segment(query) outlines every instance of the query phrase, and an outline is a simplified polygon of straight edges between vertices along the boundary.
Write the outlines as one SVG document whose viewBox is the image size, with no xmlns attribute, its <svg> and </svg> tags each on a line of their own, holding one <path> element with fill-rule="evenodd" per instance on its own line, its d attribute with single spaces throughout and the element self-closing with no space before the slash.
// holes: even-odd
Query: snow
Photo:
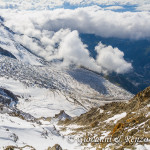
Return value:
<svg viewBox="0 0 150 150">
<path fill-rule="evenodd" d="M 102 133 L 101 138 L 103 139 L 109 135 L 110 131 L 106 131 L 108 132 L 105 131 L 103 132 Z"/>
<path fill-rule="evenodd" d="M 71 105 L 71 104 L 66 98 L 63 94 L 58 91 L 50 91 L 49 89 L 34 87 L 27 87 L 18 81 L 11 79 L 0 78 L 0 86 L 4 87 L 10 90 L 11 91 L 16 95 L 22 96 L 19 99 L 19 103 L 17 104 L 17 108 L 31 114 L 36 117 L 38 118 L 43 117 L 54 117 L 54 115 L 59 113 L 61 110 L 65 110 L 65 112 L 71 116 L 79 116 L 80 114 L 85 112 L 84 108 L 80 107 L 82 106 L 75 105 Z"/>
<path fill-rule="evenodd" d="M 150 107 L 150 104 L 148 104 L 147 107 Z"/>
<path fill-rule="evenodd" d="M 57 69 L 49 66 L 48 68 L 40 68 L 41 72 L 37 72 L 37 70 L 33 70 L 33 73 L 31 72 L 33 68 L 26 67 L 18 64 L 18 72 L 13 75 L 13 71 L 10 71 L 11 78 L 7 79 L 3 77 L 0 77 L 0 86 L 9 90 L 13 92 L 14 94 L 19 96 L 19 101 L 17 105 L 18 108 L 26 112 L 31 114 L 36 117 L 51 117 L 63 110 L 69 115 L 73 117 L 74 116 L 78 116 L 88 110 L 92 107 L 99 106 L 100 104 L 110 102 L 120 98 L 120 99 L 127 98 L 132 95 L 128 94 L 126 98 L 127 92 L 120 88 L 115 86 L 108 81 L 104 80 L 102 77 L 95 75 L 94 77 L 94 73 L 82 70 L 80 75 L 80 79 L 74 78 L 68 74 L 67 70 L 62 70 L 57 67 Z M 87 81 L 93 79 L 93 83 L 99 82 L 99 87 L 94 88 L 92 83 L 86 84 L 84 77 L 87 73 L 93 75 L 88 77 Z M 108 89 L 105 95 L 98 91 L 100 87 Z M 40 82 L 40 79 L 42 83 L 44 78 L 45 82 L 44 88 L 40 85 L 44 83 L 35 84 L 35 82 Z M 24 73 L 28 73 L 26 77 L 23 82 L 27 84 L 20 83 L 25 76 Z M 5 67 L 3 67 L 0 72 L 4 73 Z M 6 66 L 7 70 L 6 73 L 9 74 L 9 68 Z M 50 81 L 45 80 L 46 76 L 49 80 Z M 104 87 L 102 87 L 101 82 L 103 82 Z M 20 69 L 24 69 L 21 72 Z M 78 70 L 72 70 L 75 72 Z M 29 74 L 28 69 L 30 69 Z M 47 74 L 45 75 L 45 70 Z M 110 87 L 112 89 L 110 92 Z M 55 88 L 52 87 L 55 86 Z M 88 100 L 91 99 L 91 101 Z"/>
<path fill-rule="evenodd" d="M 1 121 L 0 128 L 0 149 L 1 149 L 5 146 L 9 145 L 13 145 L 21 147 L 25 145 L 29 145 L 33 146 L 36 150 L 42 150 L 47 149 L 50 145 L 51 147 L 55 145 L 55 144 L 59 144 L 62 145 L 63 148 L 66 149 L 69 147 L 71 149 L 80 149 L 76 143 L 72 144 L 69 143 L 66 138 L 64 138 L 60 136 L 53 131 L 54 130 L 53 126 L 49 124 L 47 125 L 38 125 L 35 123 L 26 122 L 25 120 L 22 120 L 16 117 L 12 117 L 7 114 L 0 114 L 0 123 Z M 18 139 L 15 143 L 15 137 L 18 137 Z M 62 144 L 63 142 L 63 146 Z"/>
<path fill-rule="evenodd" d="M 150 112 L 149 111 L 146 115 L 146 117 L 150 116 Z"/>
<path fill-rule="evenodd" d="M 149 150 L 150 149 L 150 145 L 146 144 L 144 145 L 147 150 Z"/>
<path fill-rule="evenodd" d="M 15 145 L 20 146 L 30 145 L 39 150 L 43 150 L 47 148 L 56 144 L 61 144 L 62 148 L 66 149 L 77 150 L 81 150 L 81 146 L 77 142 L 71 143 L 68 142 L 68 134 L 72 133 L 74 128 L 75 129 L 80 126 L 74 125 L 68 126 L 66 131 L 60 131 L 61 136 L 58 131 L 60 130 L 61 126 L 56 125 L 58 120 L 52 119 L 53 121 L 50 122 L 46 121 L 41 121 L 43 125 L 39 125 L 35 123 L 31 123 L 20 119 L 16 117 L 12 117 L 7 114 L 3 113 L 4 114 L 0 114 L 0 138 L 1 142 L 0 144 L 0 148 L 4 146 L 11 145 Z M 18 96 L 19 101 L 17 105 L 17 108 L 38 118 L 43 117 L 53 117 L 57 114 L 63 109 L 68 115 L 73 116 L 77 116 L 87 111 L 83 106 L 78 104 L 72 103 L 73 102 L 72 98 L 59 89 L 44 88 L 36 85 L 32 86 L 30 85 L 28 86 L 19 80 L 15 80 L 11 78 L 0 77 L 0 86 L 7 89 L 11 91 Z M 92 90 L 90 87 L 80 83 L 78 83 L 73 85 L 76 90 L 78 91 L 78 96 L 83 95 L 83 98 L 88 90 L 88 97 L 92 96 L 90 90 Z M 65 76 L 67 76 L 64 81 L 67 83 L 72 84 L 78 82 L 71 78 L 67 75 L 63 74 Z M 102 134 L 105 138 L 110 132 L 107 132 Z M 15 143 L 15 136 L 19 138 Z M 89 105 L 92 103 L 88 102 L 85 106 Z M 77 89 L 82 87 L 82 91 Z M 119 119 L 116 117 L 111 120 Z M 69 79 L 69 82 L 65 81 Z M 7 128 L 10 131 L 6 131 Z M 88 148 L 91 148 L 90 144 Z M 100 112 L 103 110 L 99 110 Z M 41 142 L 43 143 L 41 146 Z M 59 71 L 61 70 L 56 70 Z M 61 82 L 60 78 L 59 79 Z M 106 97 L 107 99 L 107 94 Z"/>
<path fill-rule="evenodd" d="M 12 112 L 13 111 L 8 108 L 9 107 L 2 106 L 0 106 L 0 108 L 3 108 L 1 109 L 0 109 L 0 113 L 3 114 Z"/>
<path fill-rule="evenodd" d="M 108 119 L 104 122 L 109 123 L 112 121 L 115 123 L 113 124 L 116 124 L 118 120 L 119 120 L 125 117 L 127 113 L 125 111 L 124 113 L 118 114 L 114 116 L 113 117 Z"/>
<path fill-rule="evenodd" d="M 91 71 L 82 68 L 76 67 L 63 67 L 59 64 L 50 63 L 42 65 L 33 65 L 30 61 L 26 64 L 23 59 L 22 61 L 6 57 L 2 56 L 4 57 L 0 57 L 0 86 L 7 89 L 11 91 L 18 96 L 19 101 L 17 105 L 17 108 L 22 110 L 38 118 L 43 117 L 52 117 L 56 114 L 63 110 L 72 117 L 81 115 L 87 111 L 91 108 L 110 102 L 118 100 L 126 100 L 130 99 L 133 95 L 121 88 L 114 85 L 107 80 Z M 12 52 L 16 57 L 15 53 Z"/>
<path fill-rule="evenodd" d="M 104 110 L 99 108 L 98 108 L 97 112 L 98 110 L 100 114 L 104 112 Z"/>
<path fill-rule="evenodd" d="M 15 41 L 14 40 L 15 36 L 14 38 L 15 35 L 7 30 L 0 24 L 0 47 L 12 53 L 17 59 L 22 61 L 23 62 L 27 64 L 38 65 L 43 65 L 40 63 L 40 59 L 35 56 L 26 49 L 19 43 L 18 43 Z"/>
<path fill-rule="evenodd" d="M 135 146 L 136 150 L 149 150 L 150 149 L 150 145 L 145 145 L 147 144 L 141 145 L 136 144 L 138 145 Z"/>
<path fill-rule="evenodd" d="M 75 129 L 81 128 L 84 126 L 73 124 L 66 126 L 56 125 L 57 129 L 59 129 L 60 133 L 64 135 L 65 136 L 69 135 L 74 132 Z M 65 130 L 61 130 L 61 129 L 65 127 Z M 76 139 L 77 137 L 79 135 L 76 135 Z M 78 134 L 80 134 L 79 132 Z"/>
</svg>

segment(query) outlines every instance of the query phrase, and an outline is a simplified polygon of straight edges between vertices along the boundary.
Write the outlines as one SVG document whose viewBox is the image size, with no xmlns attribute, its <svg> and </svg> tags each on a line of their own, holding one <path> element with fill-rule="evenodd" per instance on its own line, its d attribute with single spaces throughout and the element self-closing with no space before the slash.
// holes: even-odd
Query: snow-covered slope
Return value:
<svg viewBox="0 0 150 150">
<path fill-rule="evenodd" d="M 78 66 L 73 66 L 65 67 L 61 65 L 61 61 L 55 62 L 47 62 L 41 58 L 35 55 L 28 49 L 15 40 L 15 33 L 7 28 L 1 23 L 0 30 L 0 85 L 1 89 L 6 89 L 12 92 L 17 98 L 17 102 L 13 105 L 4 106 L 8 109 L 15 111 L 13 115 L 14 116 L 10 115 L 9 111 L 4 113 L 0 112 L 0 149 L 5 146 L 9 145 L 13 145 L 21 147 L 24 146 L 29 145 L 37 149 L 42 150 L 47 148 L 56 144 L 65 143 L 63 148 L 80 149 L 80 147 L 76 147 L 76 145 L 70 145 L 67 141 L 63 142 L 63 135 L 59 135 L 55 130 L 57 130 L 53 126 L 57 122 L 45 122 L 40 119 L 44 118 L 48 118 L 50 119 L 63 110 L 67 114 L 72 117 L 78 116 L 87 111 L 92 107 L 98 106 L 107 103 L 114 101 L 126 100 L 130 99 L 133 95 L 121 88 L 111 83 L 98 74 Z M 29 116 L 33 118 L 39 119 L 42 124 L 38 124 L 36 121 L 34 122 L 26 118 L 22 117 L 22 115 Z M 18 110 L 21 110 L 21 113 L 18 113 Z M 1 90 L 0 94 L 3 94 Z M 40 144 L 42 141 L 42 145 Z"/>
<path fill-rule="evenodd" d="M 63 67 L 60 62 L 47 62 L 32 53 L 22 45 L 19 42 L 15 41 L 15 32 L 11 31 L 1 23 L 0 32 L 0 47 L 5 50 L 12 54 L 15 58 L 5 56 L 0 53 L 0 71 L 1 81 L 0 85 L 5 88 L 11 91 L 20 96 L 19 102 L 17 106 L 22 109 L 38 117 L 43 116 L 53 116 L 56 112 L 57 114 L 60 110 L 64 110 L 72 116 L 79 115 L 84 112 L 90 108 L 101 104 L 101 102 L 105 102 L 115 100 L 127 100 L 131 98 L 132 94 L 112 84 L 99 75 L 93 72 L 77 66 Z M 40 109 L 40 114 L 36 112 Z"/>
<path fill-rule="evenodd" d="M 46 66 L 37 66 L 27 65 L 15 59 L 7 58 L 5 57 L 1 57 L 0 62 L 1 69 L 0 71 L 1 79 L 0 77 L 1 82 L 0 85 L 4 88 L 6 88 L 11 91 L 20 96 L 19 100 L 18 107 L 24 110 L 24 109 L 36 116 L 49 116 L 54 115 L 56 110 L 58 111 L 63 110 L 71 112 L 70 115 L 76 115 L 76 111 L 78 115 L 79 115 L 93 106 L 97 106 L 104 102 L 108 102 L 118 100 L 126 100 L 131 99 L 132 95 L 126 91 L 112 84 L 100 76 L 90 71 L 85 70 L 80 68 L 74 68 L 70 69 L 66 68 L 62 68 L 58 66 L 53 64 Z M 37 113 L 37 112 L 41 107 L 41 111 Z M 75 109 L 76 105 L 79 106 Z"/>
<path fill-rule="evenodd" d="M 40 59 L 36 57 L 30 52 L 24 47 L 19 43 L 16 42 L 14 37 L 15 35 L 15 33 L 7 28 L 7 27 L 4 26 L 2 22 L 0 22 L 0 49 L 3 49 L 8 51 L 19 60 L 20 60 L 25 63 L 28 63 L 34 65 L 40 65 Z"/>
<path fill-rule="evenodd" d="M 70 147 L 70 149 L 74 149 L 74 148 L 79 150 L 80 148 L 78 145 L 74 144 L 68 143 L 66 138 L 64 138 L 60 135 L 59 134 L 55 127 L 51 124 L 47 122 L 46 123 L 48 124 L 39 125 L 35 123 L 28 122 L 24 120 L 20 119 L 16 117 L 9 116 L 8 114 L 0 114 L 0 123 L 1 121 L 0 128 L 0 148 L 1 150 L 9 145 L 13 145 L 16 146 L 21 147 L 28 146 L 24 148 L 23 147 L 24 150 L 26 149 L 30 150 L 34 148 L 37 150 L 42 150 L 46 149 L 55 145 L 56 143 L 61 145 L 62 142 L 63 144 L 63 149 L 68 149 L 66 148 Z M 30 144 L 30 147 L 27 147 L 29 146 Z"/>
</svg>

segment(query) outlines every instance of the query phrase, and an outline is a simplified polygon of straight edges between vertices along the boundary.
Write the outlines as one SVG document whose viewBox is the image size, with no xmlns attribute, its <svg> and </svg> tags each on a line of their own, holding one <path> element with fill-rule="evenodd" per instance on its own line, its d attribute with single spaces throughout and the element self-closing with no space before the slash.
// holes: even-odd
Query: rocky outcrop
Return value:
<svg viewBox="0 0 150 150">
<path fill-rule="evenodd" d="M 11 102 L 16 105 L 18 101 L 18 99 L 16 95 L 15 95 L 10 91 L 6 89 L 2 88 L 0 88 L 0 103 L 4 104 L 5 105 L 10 105 L 11 103 Z"/>
<path fill-rule="evenodd" d="M 13 55 L 13 54 L 8 51 L 3 49 L 3 48 L 0 47 L 0 55 L 9 57 L 15 59 L 17 58 Z"/>
<path fill-rule="evenodd" d="M 71 120 L 71 116 L 68 115 L 68 113 L 67 115 L 63 109 L 61 112 L 60 110 L 60 113 L 55 115 L 55 118 L 59 120 L 67 120 L 65 119 L 70 120 Z"/>
<path fill-rule="evenodd" d="M 50 146 L 47 150 L 62 150 L 61 146 L 57 144 L 55 145 L 51 148 Z"/>
<path fill-rule="evenodd" d="M 8 146 L 3 150 L 27 150 L 25 149 L 32 150 L 37 150 L 31 146 L 27 145 L 26 145 L 22 147 L 12 146 Z"/>
<path fill-rule="evenodd" d="M 99 150 L 99 149 L 104 148 L 111 145 L 110 149 L 115 148 L 115 150 L 119 150 L 125 148 L 134 149 L 135 145 L 139 145 L 150 144 L 150 86 L 143 91 L 139 93 L 130 100 L 127 102 L 115 102 L 107 104 L 98 108 L 93 108 L 88 112 L 78 117 L 71 119 L 73 120 L 62 121 L 58 122 L 61 124 L 65 124 L 66 130 L 69 125 L 74 124 L 80 125 L 79 128 L 72 129 L 71 135 L 80 135 L 77 133 L 81 133 L 84 134 L 84 137 L 87 137 L 87 132 L 91 136 L 97 135 L 99 137 L 103 137 L 104 133 L 107 133 L 104 138 L 110 138 L 112 139 L 111 144 L 106 142 L 102 143 L 90 143 Z M 117 138 L 119 138 L 119 144 L 120 145 L 112 140 Z M 86 143 L 81 143 L 84 144 Z"/>
<path fill-rule="evenodd" d="M 18 99 L 16 95 L 15 95 L 10 91 L 6 89 L 2 88 L 0 88 L 0 113 L 3 114 L 7 113 L 11 116 L 17 117 L 30 122 L 36 122 L 37 124 L 41 124 L 41 122 L 37 119 L 28 113 L 26 113 L 16 108 L 16 103 L 17 105 Z"/>
</svg>

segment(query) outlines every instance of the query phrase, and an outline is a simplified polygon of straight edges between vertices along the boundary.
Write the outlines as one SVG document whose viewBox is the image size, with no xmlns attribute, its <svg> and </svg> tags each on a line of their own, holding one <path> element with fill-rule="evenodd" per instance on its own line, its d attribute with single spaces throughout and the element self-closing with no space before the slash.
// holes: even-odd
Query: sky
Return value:
<svg viewBox="0 0 150 150">
<path fill-rule="evenodd" d="M 63 65 L 69 65 L 73 63 L 77 65 L 83 66 L 98 72 L 107 73 L 112 72 L 121 73 L 125 73 L 132 70 L 132 66 L 131 62 L 127 62 L 124 58 L 124 53 L 119 49 L 110 45 L 105 45 L 99 41 L 99 43 L 94 49 L 97 53 L 96 59 L 92 58 L 89 53 L 87 46 L 81 41 L 79 34 L 82 33 L 94 34 L 98 36 L 107 37 L 113 37 L 123 39 L 137 40 L 150 38 L 150 14 L 149 9 L 150 1 L 148 0 L 87 0 L 35 0 L 0 0 L 0 14 L 4 19 L 4 24 L 12 30 L 17 33 L 15 36 L 15 40 L 19 42 L 25 46 L 38 55 L 42 57 L 48 61 L 51 61 L 55 59 L 59 59 L 63 60 Z M 41 44 L 40 45 L 31 37 L 33 37 L 39 40 Z"/>
<path fill-rule="evenodd" d="M 150 1 L 148 0 L 0 0 L 0 8 L 2 9 L 6 9 L 11 8 L 9 9 L 32 10 L 42 10 L 49 9 L 62 8 L 66 8 L 73 9 L 79 7 L 84 7 L 93 5 L 97 5 L 102 7 L 103 8 L 114 10 L 123 10 L 121 11 L 129 10 L 129 8 L 135 11 L 150 11 L 150 9 L 149 4 L 150 6 Z"/>
</svg>

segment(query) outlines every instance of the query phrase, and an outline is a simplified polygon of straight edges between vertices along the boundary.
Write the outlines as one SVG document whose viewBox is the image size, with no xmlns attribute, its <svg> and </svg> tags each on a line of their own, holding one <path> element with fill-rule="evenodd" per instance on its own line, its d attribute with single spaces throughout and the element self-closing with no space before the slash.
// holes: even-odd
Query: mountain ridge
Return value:
<svg viewBox="0 0 150 150">
<path fill-rule="evenodd" d="M 96 150 L 101 150 L 102 148 L 107 149 L 113 149 L 117 150 L 124 149 L 149 149 L 150 137 L 149 138 L 150 126 L 150 112 L 149 114 L 150 108 L 150 87 L 147 87 L 146 89 L 140 92 L 127 102 L 113 102 L 97 108 L 93 108 L 88 112 L 78 117 L 76 117 L 71 120 L 60 121 L 59 123 L 60 125 L 64 125 L 64 128 L 60 128 L 62 133 L 67 130 L 71 130 L 70 131 L 67 135 L 71 136 L 77 140 L 76 137 L 80 137 L 80 141 L 82 146 L 87 144 L 86 139 L 92 146 L 96 148 Z M 108 142 L 103 142 L 97 141 L 99 142 L 90 141 L 89 139 L 94 137 L 94 136 L 98 138 L 100 137 L 103 139 L 108 139 L 106 140 L 112 139 Z M 72 127 L 76 125 L 76 127 L 71 129 L 70 127 Z"/>
</svg>

